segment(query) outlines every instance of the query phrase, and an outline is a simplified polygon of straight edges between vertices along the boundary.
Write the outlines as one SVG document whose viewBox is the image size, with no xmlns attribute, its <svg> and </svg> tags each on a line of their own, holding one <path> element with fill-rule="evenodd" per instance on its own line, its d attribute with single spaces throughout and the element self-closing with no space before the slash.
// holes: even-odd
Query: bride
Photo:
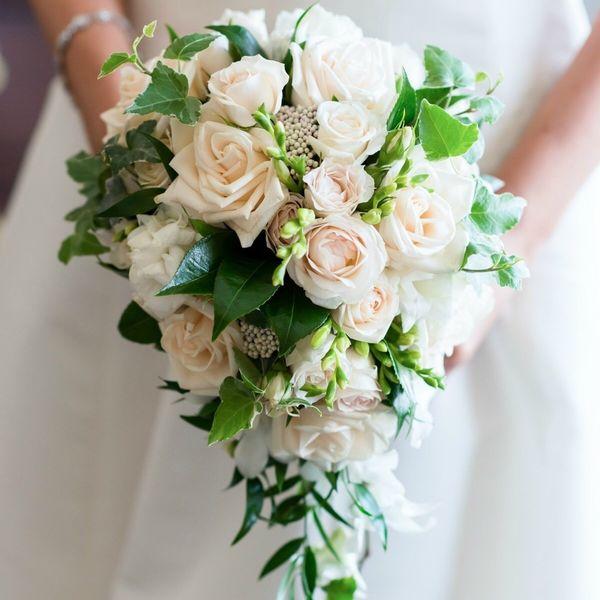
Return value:
<svg viewBox="0 0 600 600">
<path fill-rule="evenodd" d="M 420 536 L 393 538 L 389 552 L 370 561 L 366 572 L 372 598 L 430 600 L 583 600 L 600 597 L 595 560 L 600 554 L 599 493 L 595 463 L 599 436 L 594 350 L 599 336 L 597 273 L 600 178 L 592 173 L 600 158 L 600 25 L 596 26 L 580 54 L 574 58 L 589 30 L 579 0 L 421 0 L 412 2 L 334 0 L 321 2 L 327 9 L 350 16 L 370 35 L 420 48 L 433 42 L 490 73 L 507 73 L 499 92 L 509 108 L 489 140 L 485 168 L 505 181 L 507 188 L 531 201 L 523 224 L 508 243 L 512 251 L 528 256 L 533 276 L 519 297 L 498 299 L 502 309 L 483 344 L 457 350 L 447 392 L 435 405 L 437 428 L 420 452 L 401 446 L 401 474 L 413 498 L 440 502 L 437 528 Z M 157 391 L 149 373 L 162 373 L 162 356 L 120 339 L 113 327 L 129 297 L 126 285 L 80 259 L 66 272 L 55 255 L 69 228 L 60 217 L 77 204 L 76 191 L 65 175 L 63 161 L 88 141 L 97 149 L 104 132 L 98 115 L 117 100 L 117 77 L 96 81 L 99 64 L 112 52 L 128 48 L 128 34 L 122 19 L 82 27 L 65 50 L 62 70 L 73 100 L 60 81 L 54 83 L 23 169 L 0 241 L 0 269 L 4 283 L 0 301 L 0 597 L 15 600 L 230 600 L 275 598 L 274 581 L 255 582 L 266 549 L 277 547 L 277 530 L 258 532 L 234 548 L 228 547 L 241 515 L 242 499 L 238 489 L 222 494 L 231 466 L 223 452 L 206 448 L 204 437 L 178 419 L 179 410 Z M 185 34 L 219 19 L 223 4 L 206 0 L 134 0 L 123 6 L 116 0 L 36 0 L 32 2 L 52 43 L 76 15 L 104 9 L 129 16 L 136 28 L 156 18 Z M 268 15 L 294 7 L 295 1 L 261 0 Z M 228 0 L 231 10 L 249 10 L 245 0 Z"/>
</svg>

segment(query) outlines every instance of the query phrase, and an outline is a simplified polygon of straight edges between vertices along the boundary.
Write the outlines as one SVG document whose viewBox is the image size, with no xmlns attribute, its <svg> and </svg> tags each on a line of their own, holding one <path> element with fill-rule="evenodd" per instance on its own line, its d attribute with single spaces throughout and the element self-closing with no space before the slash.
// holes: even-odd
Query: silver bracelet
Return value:
<svg viewBox="0 0 600 600">
<path fill-rule="evenodd" d="M 65 71 L 65 60 L 67 52 L 73 40 L 77 34 L 87 29 L 91 26 L 97 23 L 115 23 L 131 35 L 133 30 L 131 23 L 124 15 L 108 10 L 94 11 L 96 12 L 83 13 L 75 16 L 65 28 L 61 32 L 58 36 L 55 45 L 55 59 L 58 71 L 62 76 L 68 89 L 69 87 Z"/>
</svg>

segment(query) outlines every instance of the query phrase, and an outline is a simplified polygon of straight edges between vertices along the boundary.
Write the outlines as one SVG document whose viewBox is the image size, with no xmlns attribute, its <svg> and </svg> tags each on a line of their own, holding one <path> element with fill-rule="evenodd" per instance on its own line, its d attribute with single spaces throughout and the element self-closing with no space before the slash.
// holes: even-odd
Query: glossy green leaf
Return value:
<svg viewBox="0 0 600 600">
<path fill-rule="evenodd" d="M 227 377 L 222 384 L 219 393 L 221 402 L 216 411 L 213 424 L 208 439 L 208 444 L 212 445 L 218 442 L 230 439 L 240 432 L 251 428 L 256 411 L 255 407 L 256 401 L 253 393 L 240 381 L 231 377 Z"/>
<path fill-rule="evenodd" d="M 215 399 L 204 405 L 200 411 L 195 415 L 187 416 L 189 415 L 181 415 L 181 419 L 187 423 L 203 431 L 209 432 L 212 427 L 215 413 L 220 403 L 218 399 Z"/>
<path fill-rule="evenodd" d="M 214 287 L 214 311 L 215 315 L 213 331 L 213 341 L 233 321 L 253 311 L 261 306 L 271 298 L 277 289 L 272 284 L 272 274 L 278 263 L 273 257 L 263 258 L 258 258 L 245 254 L 240 254 L 236 256 L 226 256 L 218 270 Z"/>
<path fill-rule="evenodd" d="M 314 497 L 317 501 L 320 506 L 331 516 L 338 521 L 344 525 L 352 529 L 354 527 L 336 511 L 327 500 L 323 497 L 314 489 L 310 491 Z"/>
<path fill-rule="evenodd" d="M 246 508 L 244 518 L 240 528 L 231 545 L 234 545 L 244 538 L 258 520 L 263 507 L 264 497 L 264 490 L 262 484 L 259 479 L 248 479 L 246 483 Z"/>
<path fill-rule="evenodd" d="M 462 123 L 440 107 L 423 100 L 419 120 L 419 136 L 423 147 L 429 160 L 438 160 L 450 157 L 463 155 L 478 139 L 479 131 L 475 122 L 468 125 Z"/>
<path fill-rule="evenodd" d="M 185 61 L 189 61 L 199 52 L 206 49 L 217 37 L 213 35 L 197 33 L 194 33 L 174 39 L 165 51 L 164 57 L 168 59 L 173 59 Z"/>
<path fill-rule="evenodd" d="M 237 348 L 234 349 L 235 360 L 240 372 L 243 381 L 250 390 L 255 393 L 261 394 L 265 391 L 260 386 L 262 375 L 260 371 L 256 366 L 250 357 L 246 355 Z"/>
<path fill-rule="evenodd" d="M 412 86 L 404 69 L 402 70 L 402 76 L 398 78 L 396 85 L 397 93 L 397 98 L 394 106 L 388 118 L 387 125 L 388 131 L 392 131 L 399 127 L 406 125 L 412 125 L 416 117 L 417 109 L 417 100 L 415 91 Z"/>
<path fill-rule="evenodd" d="M 424 63 L 427 74 L 425 85 L 429 87 L 448 87 L 461 88 L 465 87 L 469 88 L 474 86 L 475 82 L 475 74 L 467 64 L 453 56 L 439 47 L 429 45 L 425 48 L 424 55 Z"/>
<path fill-rule="evenodd" d="M 329 311 L 312 303 L 306 296 L 303 290 L 292 282 L 287 280 L 285 286 L 281 287 L 273 297 L 265 304 L 261 310 L 266 315 L 269 325 L 277 335 L 279 342 L 279 355 L 285 355 L 292 350 L 297 342 L 310 334 L 322 325 L 330 315 Z"/>
<path fill-rule="evenodd" d="M 206 28 L 222 34 L 229 40 L 229 51 L 233 61 L 238 61 L 245 56 L 249 56 L 260 55 L 267 59 L 267 55 L 251 32 L 242 26 L 229 24 L 231 25 L 211 25 Z"/>
<path fill-rule="evenodd" d="M 276 551 L 269 559 L 261 571 L 259 578 L 260 580 L 278 568 L 289 560 L 292 556 L 298 552 L 304 542 L 304 538 L 300 537 L 289 541 Z"/>
<path fill-rule="evenodd" d="M 121 335 L 126 339 L 130 341 L 142 344 L 156 344 L 160 343 L 161 337 L 161 332 L 157 322 L 152 316 L 147 313 L 135 302 L 131 302 L 125 310 L 121 317 L 118 325 L 118 329 Z"/>
<path fill-rule="evenodd" d="M 98 215 L 101 217 L 132 217 L 154 211 L 157 207 L 155 197 L 165 192 L 164 188 L 144 188 L 119 200 L 114 204 L 106 208 L 102 208 Z"/>
<path fill-rule="evenodd" d="M 316 586 L 318 572 L 317 567 L 317 562 L 313 551 L 311 547 L 307 545 L 305 548 L 303 564 L 302 579 L 303 587 L 307 598 L 311 598 L 315 590 Z"/>
<path fill-rule="evenodd" d="M 143 115 L 153 113 L 157 113 L 175 117 L 184 124 L 191 125 L 196 123 L 200 114 L 201 104 L 198 98 L 188 96 L 189 86 L 187 77 L 183 74 L 178 73 L 160 61 L 151 73 L 151 82 L 144 91 L 134 101 L 132 105 L 127 108 L 125 112 Z"/>
<path fill-rule="evenodd" d="M 337 579 L 332 581 L 322 589 L 328 594 L 326 600 L 353 600 L 357 587 L 356 581 L 352 578 L 344 578 L 342 579 Z"/>
<path fill-rule="evenodd" d="M 158 292 L 157 296 L 164 296 L 177 294 L 212 295 L 216 275 L 219 267 L 225 256 L 235 248 L 235 236 L 230 230 L 221 230 L 201 239 L 188 251 L 172 279 L 167 285 Z"/>
</svg>

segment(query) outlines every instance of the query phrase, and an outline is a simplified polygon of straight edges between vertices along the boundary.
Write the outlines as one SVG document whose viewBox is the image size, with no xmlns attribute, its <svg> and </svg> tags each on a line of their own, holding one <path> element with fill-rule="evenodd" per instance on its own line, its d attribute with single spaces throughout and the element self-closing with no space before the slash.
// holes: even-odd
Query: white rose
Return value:
<svg viewBox="0 0 600 600">
<path fill-rule="evenodd" d="M 291 193 L 284 204 L 282 204 L 269 223 L 266 230 L 266 236 L 267 244 L 271 250 L 276 251 L 279 247 L 288 245 L 296 241 L 297 236 L 285 239 L 281 237 L 281 227 L 290 220 L 295 219 L 297 215 L 297 210 L 303 205 L 304 197 L 298 194 Z"/>
<path fill-rule="evenodd" d="M 131 260 L 129 248 L 127 242 L 127 233 L 137 226 L 137 223 L 123 218 L 116 221 L 110 229 L 100 229 L 95 232 L 102 245 L 109 248 L 109 255 L 103 255 L 103 260 L 118 269 L 125 270 L 131 266 Z"/>
<path fill-rule="evenodd" d="M 456 220 L 451 207 L 445 199 L 435 192 L 419 186 L 398 189 L 393 195 L 395 204 L 393 212 L 382 220 L 379 226 L 379 232 L 384 240 L 392 268 L 400 274 L 405 275 L 412 272 L 427 273 L 452 272 L 457 270 L 460 266 L 468 240 L 466 233 L 462 226 L 457 227 Z"/>
<path fill-rule="evenodd" d="M 254 56 L 247 56 L 212 75 L 208 83 L 211 108 L 227 120 L 242 127 L 250 127 L 254 125 L 255 121 L 252 115 L 263 104 L 269 113 L 277 113 L 281 107 L 284 88 L 288 80 L 288 76 L 282 63 L 266 59 L 259 55 Z"/>
<path fill-rule="evenodd" d="M 292 83 L 293 89 L 293 104 L 301 106 L 314 106 L 333 99 L 358 101 L 368 109 L 386 116 L 393 105 L 396 95 L 392 48 L 389 43 L 374 39 L 364 38 L 351 42 L 329 38 L 324 38 L 308 44 L 303 50 L 298 43 L 292 43 L 290 47 L 293 59 Z"/>
<path fill-rule="evenodd" d="M 322 415 L 311 408 L 301 410 L 299 416 L 293 418 L 288 422 L 287 416 L 276 417 L 273 421 L 271 444 L 271 453 L 276 459 L 285 460 L 296 457 L 312 461 L 325 468 L 329 469 L 335 464 L 346 461 L 360 461 L 387 451 L 396 432 L 397 419 L 393 410 L 380 404 L 377 408 L 369 411 L 343 412 L 335 409 L 331 411 L 324 409 Z"/>
<path fill-rule="evenodd" d="M 304 42 L 308 43 L 319 38 L 331 38 L 342 39 L 350 41 L 360 39 L 363 35 L 362 31 L 348 16 L 332 14 L 317 3 L 305 14 L 296 31 L 295 41 L 300 44 Z M 280 12 L 276 18 L 275 25 L 270 37 L 270 55 L 277 60 L 282 60 L 287 50 L 296 25 L 304 11 L 300 8 L 292 12 L 284 11 Z"/>
<path fill-rule="evenodd" d="M 435 521 L 429 516 L 434 508 L 432 505 L 413 503 L 406 498 L 404 487 L 393 472 L 398 467 L 398 455 L 396 451 L 392 450 L 384 454 L 376 455 L 365 461 L 349 463 L 348 472 L 351 481 L 358 483 L 365 483 L 375 498 L 384 515 L 386 522 L 391 529 L 400 532 L 420 532 L 432 527 Z M 428 517 L 422 522 L 417 521 L 417 517 Z"/>
<path fill-rule="evenodd" d="M 367 202 L 373 195 L 375 186 L 373 178 L 367 173 L 362 165 L 353 163 L 347 164 L 340 164 L 327 157 L 319 167 L 311 170 L 303 179 L 306 185 L 305 194 L 308 207 L 312 208 L 317 216 L 324 217 L 330 215 L 352 214 L 360 203 Z"/>
<path fill-rule="evenodd" d="M 250 10 L 246 12 L 242 11 L 237 11 L 229 9 L 225 10 L 219 19 L 212 23 L 216 25 L 236 25 L 241 26 L 248 30 L 254 37 L 264 50 L 267 48 L 269 37 L 265 19 L 266 14 L 264 9 L 260 9 Z"/>
<path fill-rule="evenodd" d="M 371 357 L 363 357 L 354 351 L 350 350 L 346 353 L 348 382 L 344 388 L 337 390 L 335 399 L 337 408 L 340 412 L 370 411 L 375 409 L 379 404 L 382 398 L 380 389 L 377 380 L 377 369 Z"/>
<path fill-rule="evenodd" d="M 335 319 L 350 338 L 356 340 L 371 343 L 376 343 L 382 340 L 387 332 L 393 320 L 400 313 L 400 301 L 397 282 L 384 273 L 374 284 L 365 296 L 358 302 L 354 304 L 343 304 L 335 311 Z"/>
<path fill-rule="evenodd" d="M 426 73 L 423 62 L 420 56 L 406 43 L 393 48 L 394 71 L 399 75 L 405 70 L 412 87 L 416 89 L 422 87 L 424 82 Z"/>
<path fill-rule="evenodd" d="M 181 387 L 201 396 L 216 396 L 224 379 L 237 373 L 237 368 L 234 356 L 234 347 L 241 345 L 241 336 L 236 326 L 230 325 L 212 342 L 213 318 L 212 306 L 208 303 L 195 302 L 193 307 L 189 306 L 159 322 L 162 334 L 161 345 L 168 355 L 172 376 Z"/>
<path fill-rule="evenodd" d="M 343 303 L 351 304 L 359 301 L 366 295 L 385 268 L 387 257 L 383 240 L 374 227 L 362 221 L 359 217 L 333 216 L 322 219 L 318 219 L 306 229 L 307 253 L 301 258 L 293 258 L 290 262 L 288 270 L 293 280 L 304 289 L 307 295 L 315 304 L 328 308 L 336 308 Z"/>
<path fill-rule="evenodd" d="M 285 201 L 286 195 L 276 174 L 271 160 L 263 151 L 266 141 L 263 130 L 254 129 L 248 132 L 222 123 L 209 121 L 198 125 L 194 130 L 194 142 L 177 153 L 171 164 L 179 176 L 160 198 L 160 202 L 182 205 L 193 215 L 212 224 L 225 223 L 235 230 L 243 247 L 249 247 Z"/>
<path fill-rule="evenodd" d="M 216 72 L 228 67 L 232 62 L 231 56 L 228 49 L 228 42 L 225 37 L 219 36 L 206 48 L 195 55 L 192 60 L 183 62 L 177 61 L 173 68 L 180 70 L 188 77 L 190 95 L 195 96 L 203 100 L 209 95 L 208 84 L 210 77 Z"/>
<path fill-rule="evenodd" d="M 170 184 L 171 180 L 165 168 L 162 163 L 153 163 L 145 161 L 139 161 L 134 164 L 134 170 L 137 177 L 138 184 L 143 188 L 149 187 L 164 188 L 166 189 Z"/>
<path fill-rule="evenodd" d="M 366 157 L 379 151 L 384 143 L 387 131 L 384 119 L 366 108 L 358 102 L 350 101 L 327 101 L 319 105 L 316 117 L 319 125 L 317 137 L 310 139 L 310 143 L 316 152 L 322 157 L 330 157 L 339 162 L 352 162 L 363 163 Z"/>
<path fill-rule="evenodd" d="M 127 242 L 130 250 L 131 266 L 129 273 L 129 278 L 133 291 L 133 298 L 145 311 L 158 319 L 163 319 L 177 310 L 185 302 L 185 297 L 180 295 L 158 297 L 154 295 L 171 280 L 187 251 L 196 240 L 197 235 L 193 228 L 188 225 L 188 219 L 183 210 L 177 207 L 160 206 L 156 215 L 142 215 L 137 218 L 140 225 L 128 235 Z"/>
</svg>

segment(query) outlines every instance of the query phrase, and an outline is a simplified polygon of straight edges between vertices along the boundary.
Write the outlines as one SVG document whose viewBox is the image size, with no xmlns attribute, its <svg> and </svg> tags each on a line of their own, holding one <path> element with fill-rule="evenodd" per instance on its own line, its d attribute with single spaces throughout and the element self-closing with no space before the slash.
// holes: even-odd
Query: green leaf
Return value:
<svg viewBox="0 0 600 600">
<path fill-rule="evenodd" d="M 240 541 L 251 529 L 258 520 L 263 507 L 264 497 L 264 490 L 262 484 L 259 479 L 248 479 L 246 483 L 246 509 L 242 525 L 239 530 L 232 543 L 233 546 Z"/>
<path fill-rule="evenodd" d="M 304 518 L 308 511 L 308 508 L 305 502 L 305 496 L 302 494 L 297 494 L 286 499 L 278 505 L 275 508 L 271 516 L 271 522 L 282 525 L 287 525 L 300 520 Z"/>
<path fill-rule="evenodd" d="M 68 264 L 73 257 L 80 256 L 100 255 L 109 250 L 99 242 L 96 236 L 92 233 L 87 231 L 76 232 L 65 239 L 62 243 L 58 253 L 59 260 L 64 264 Z"/>
<path fill-rule="evenodd" d="M 404 125 L 413 125 L 417 111 L 417 100 L 415 91 L 412 86 L 404 69 L 403 68 L 402 76 L 397 79 L 396 88 L 398 95 L 394 106 L 388 118 L 387 125 L 388 132 Z"/>
<path fill-rule="evenodd" d="M 268 488 L 265 492 L 265 497 L 272 497 L 276 496 L 281 493 L 285 492 L 289 490 L 302 481 L 302 478 L 299 476 L 292 476 L 292 477 L 285 479 L 280 487 L 278 483 Z"/>
<path fill-rule="evenodd" d="M 265 51 L 261 47 L 254 36 L 244 27 L 237 25 L 211 25 L 206 28 L 222 34 L 229 40 L 229 51 L 233 61 L 238 61 L 245 56 L 249 56 L 260 55 L 267 59 Z"/>
<path fill-rule="evenodd" d="M 423 100 L 419 120 L 419 135 L 424 149 L 429 160 L 439 160 L 454 156 L 464 155 L 477 140 L 479 135 L 478 126 L 474 123 L 466 125 L 456 119 L 440 107 Z"/>
<path fill-rule="evenodd" d="M 518 290 L 522 289 L 522 280 L 529 277 L 529 271 L 523 260 L 519 257 L 515 256 L 502 255 L 498 257 L 492 257 L 496 266 L 501 268 L 496 269 L 495 274 L 498 284 L 502 287 L 506 287 Z"/>
<path fill-rule="evenodd" d="M 180 37 L 172 26 L 168 24 L 165 25 L 165 26 L 167 30 L 169 37 L 170 42 L 172 43 Z"/>
<path fill-rule="evenodd" d="M 156 320 L 142 309 L 136 302 L 131 302 L 125 310 L 120 319 L 118 326 L 118 330 L 124 338 L 130 341 L 142 344 L 156 344 L 160 343 L 161 337 L 161 332 Z"/>
<path fill-rule="evenodd" d="M 415 95 L 416 93 L 417 106 L 420 107 L 424 99 L 431 103 L 444 107 L 450 99 L 449 96 L 452 88 L 446 87 L 441 88 L 421 88 L 416 90 Z"/>
<path fill-rule="evenodd" d="M 89 199 L 95 199 L 102 195 L 103 191 L 103 178 L 106 174 L 107 168 L 99 155 L 91 155 L 83 151 L 70 158 L 66 161 L 67 171 L 70 177 L 76 182 L 82 184 L 79 190 L 79 193 Z"/>
<path fill-rule="evenodd" d="M 98 215 L 101 217 L 132 217 L 154 211 L 157 207 L 155 197 L 165 192 L 165 188 L 144 188 L 119 200 L 107 208 L 102 208 Z"/>
<path fill-rule="evenodd" d="M 173 152 L 162 142 L 157 138 L 144 132 L 143 134 L 154 148 L 158 156 L 171 180 L 175 180 L 178 175 L 176 171 L 169 165 L 174 156 Z"/>
<path fill-rule="evenodd" d="M 126 146 L 122 146 L 114 140 L 105 145 L 104 152 L 114 174 L 118 174 L 123 169 L 128 167 L 134 163 L 140 161 L 155 163 L 160 163 L 162 159 L 151 140 L 156 139 L 151 136 L 156 126 L 156 120 L 150 120 L 143 123 L 138 127 L 127 132 L 126 137 Z"/>
<path fill-rule="evenodd" d="M 190 219 L 190 223 L 197 233 L 205 237 L 215 233 L 223 232 L 223 228 L 216 227 L 198 219 Z"/>
<path fill-rule="evenodd" d="M 304 537 L 296 538 L 286 543 L 271 556 L 261 571 L 259 578 L 260 580 L 275 570 L 288 561 L 301 547 L 304 542 Z"/>
<path fill-rule="evenodd" d="M 474 86 L 475 82 L 475 76 L 471 68 L 465 63 L 438 47 L 429 45 L 425 48 L 424 55 L 424 63 L 427 74 L 425 85 L 429 87 L 440 87 L 469 88 Z"/>
<path fill-rule="evenodd" d="M 312 303 L 306 296 L 303 289 L 289 281 L 265 304 L 262 310 L 267 318 L 269 325 L 277 335 L 279 342 L 279 352 L 282 356 L 287 354 L 299 340 L 307 336 L 322 325 L 330 315 L 329 311 Z"/>
<path fill-rule="evenodd" d="M 184 395 L 190 391 L 182 388 L 177 382 L 163 379 L 163 385 L 157 389 L 172 391 Z"/>
<path fill-rule="evenodd" d="M 255 415 L 255 407 L 256 401 L 252 392 L 240 381 L 228 376 L 221 385 L 220 392 L 221 402 L 215 414 L 214 422 L 208 438 L 209 445 L 232 438 L 240 431 L 250 429 Z"/>
<path fill-rule="evenodd" d="M 174 39 L 164 53 L 164 58 L 186 61 L 190 60 L 199 52 L 206 49 L 217 37 L 210 34 L 193 33 Z"/>
<path fill-rule="evenodd" d="M 289 464 L 275 461 L 275 465 L 276 485 L 278 492 L 282 492 L 288 467 Z"/>
<path fill-rule="evenodd" d="M 501 116 L 504 110 L 504 104 L 493 96 L 487 95 L 485 96 L 471 99 L 470 104 L 470 108 L 478 113 L 478 122 L 485 122 L 489 124 L 494 124 Z"/>
<path fill-rule="evenodd" d="M 214 311 L 215 315 L 213 333 L 213 341 L 233 321 L 257 309 L 273 296 L 277 289 L 272 284 L 272 274 L 278 263 L 273 257 L 265 258 L 257 258 L 244 254 L 236 256 L 226 256 L 220 266 L 215 280 L 214 291 Z"/>
<path fill-rule="evenodd" d="M 311 492 L 314 497 L 317 501 L 319 505 L 335 519 L 344 525 L 352 529 L 354 527 L 336 511 L 333 508 L 326 499 L 321 496 L 315 489 L 312 489 Z"/>
<path fill-rule="evenodd" d="M 133 63 L 135 62 L 135 57 L 127 53 L 123 52 L 119 52 L 117 53 L 113 53 L 103 64 L 98 75 L 98 79 L 102 78 L 112 73 L 123 65 Z"/>
<path fill-rule="evenodd" d="M 231 480 L 227 488 L 227 489 L 231 489 L 237 486 L 240 482 L 244 480 L 245 478 L 241 473 L 236 467 L 234 470 Z"/>
<path fill-rule="evenodd" d="M 177 294 L 208 295 L 212 294 L 217 271 L 224 258 L 235 246 L 235 236 L 230 230 L 222 230 L 201 239 L 192 246 L 185 256 L 171 281 L 156 294 L 160 296 L 165 296 Z"/>
<path fill-rule="evenodd" d="M 366 486 L 362 484 L 354 484 L 354 490 L 356 495 L 354 499 L 356 507 L 364 514 L 369 517 L 381 539 L 384 549 L 388 548 L 387 547 L 388 532 L 384 517 L 376 500 Z"/>
<path fill-rule="evenodd" d="M 158 21 L 154 20 L 143 27 L 143 35 L 148 38 L 153 38 L 156 30 L 157 22 Z"/>
<path fill-rule="evenodd" d="M 189 84 L 186 76 L 175 71 L 161 62 L 159 62 L 152 72 L 151 77 L 152 81 L 142 93 L 134 101 L 132 105 L 127 108 L 125 112 L 143 115 L 153 113 L 157 113 L 175 117 L 183 124 L 192 125 L 196 123 L 200 114 L 201 104 L 198 98 L 188 96 Z"/>
<path fill-rule="evenodd" d="M 339 579 L 331 581 L 326 587 L 322 588 L 327 594 L 327 600 L 353 600 L 357 587 L 356 581 L 350 577 L 348 578 Z"/>
<path fill-rule="evenodd" d="M 303 564 L 302 579 L 303 587 L 307 598 L 312 598 L 312 595 L 315 591 L 317 579 L 317 562 L 313 551 L 311 547 L 307 545 L 305 548 Z"/>
<path fill-rule="evenodd" d="M 241 352 L 238 348 L 234 348 L 235 361 L 239 369 L 242 380 L 251 391 L 258 394 L 262 394 L 264 391 L 260 386 L 262 378 L 262 374 L 250 358 Z"/>
<path fill-rule="evenodd" d="M 276 600 L 295 600 L 294 585 L 295 573 L 299 557 L 291 561 L 278 587 L 277 591 Z"/>
<path fill-rule="evenodd" d="M 214 415 L 220 403 L 218 399 L 215 399 L 203 406 L 201 410 L 195 415 L 190 416 L 186 415 L 181 415 L 181 419 L 187 423 L 203 431 L 209 432 L 212 427 L 214 419 Z"/>
<path fill-rule="evenodd" d="M 314 508 L 311 512 L 314 521 L 318 531 L 325 544 L 325 545 L 334 558 L 339 562 L 341 562 L 340 558 L 327 533 L 315 509 Z"/>
<path fill-rule="evenodd" d="M 509 193 L 505 193 L 498 195 L 491 191 L 487 185 L 480 181 L 476 190 L 474 200 L 469 217 L 479 230 L 485 234 L 492 235 L 500 235 L 512 229 L 520 220 L 526 204 L 524 199 Z"/>
</svg>

